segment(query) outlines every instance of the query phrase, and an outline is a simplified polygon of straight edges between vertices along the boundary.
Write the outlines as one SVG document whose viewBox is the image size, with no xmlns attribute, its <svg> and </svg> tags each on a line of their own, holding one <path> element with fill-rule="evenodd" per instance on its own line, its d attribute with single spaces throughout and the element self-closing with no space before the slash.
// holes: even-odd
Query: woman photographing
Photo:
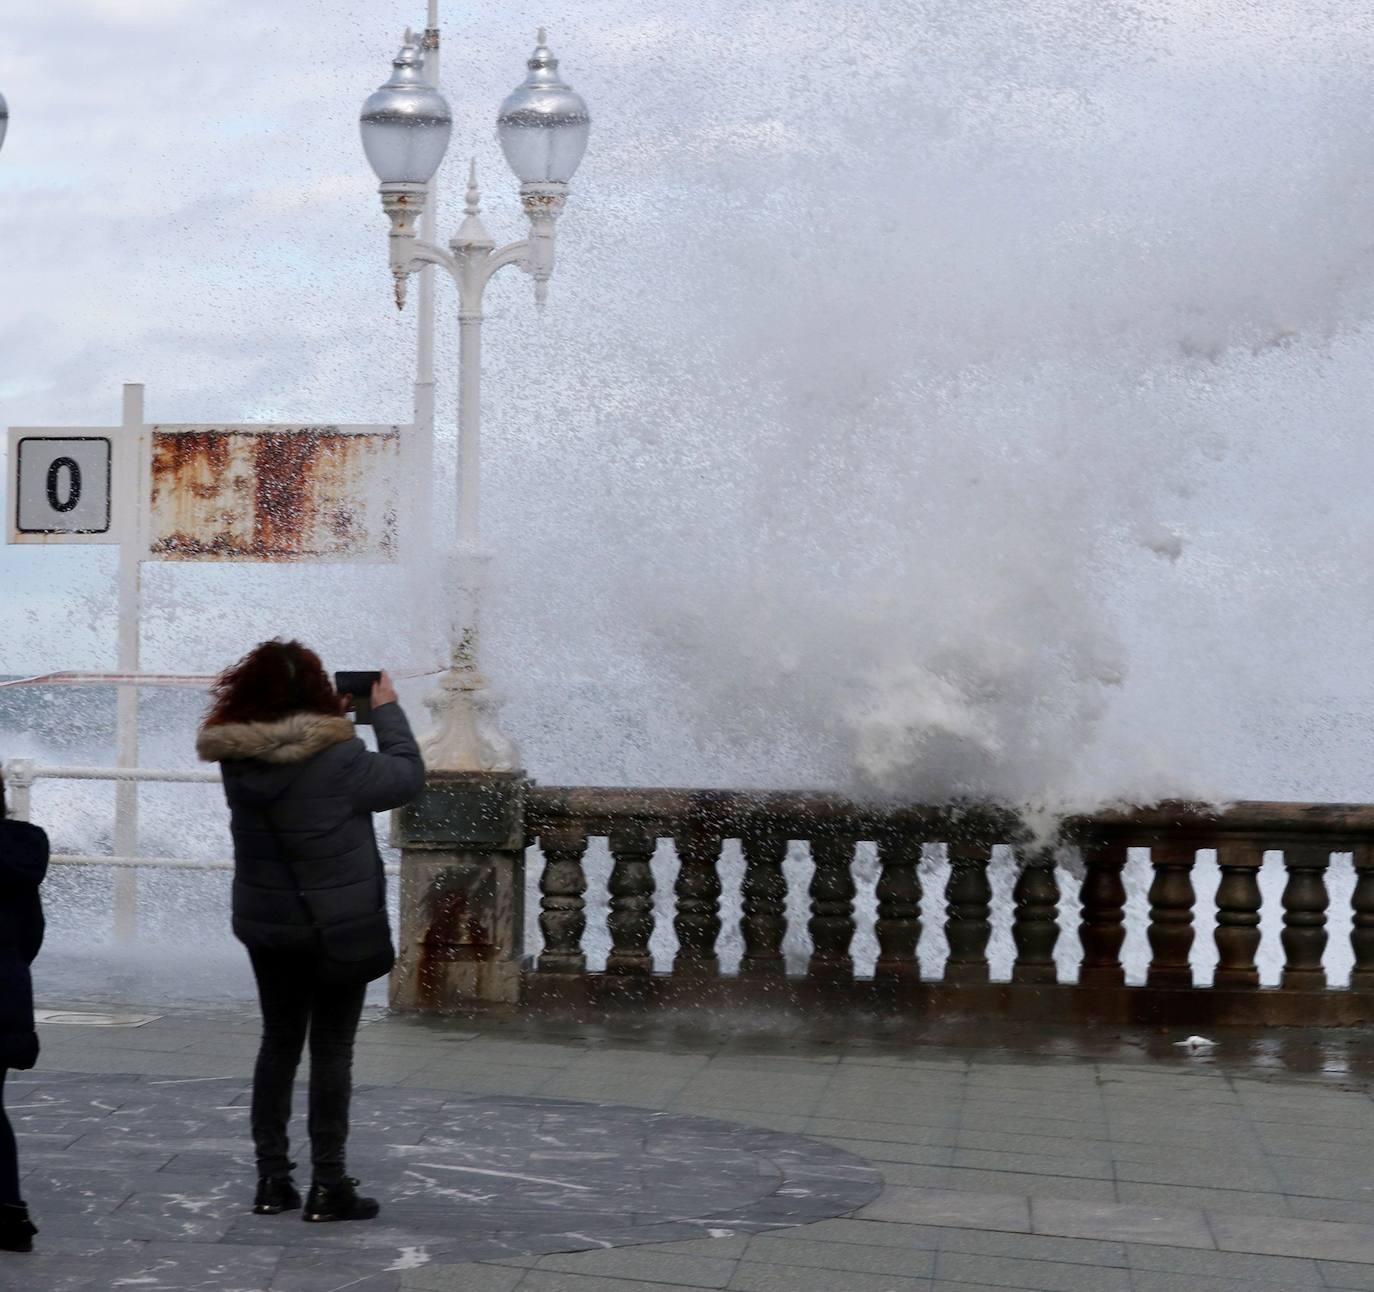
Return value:
<svg viewBox="0 0 1374 1292">
<path fill-rule="evenodd" d="M 425 782 L 421 755 L 385 672 L 370 694 L 378 752 L 365 748 L 317 655 L 296 641 L 263 641 L 219 677 L 196 747 L 201 760 L 219 762 L 231 818 L 235 864 L 232 899 L 232 931 L 248 948 L 263 1014 L 262 1040 L 254 1072 L 251 1119 L 259 1179 L 253 1211 L 273 1215 L 302 1205 L 289 1160 L 288 1132 L 294 1077 L 308 1034 L 311 1060 L 308 1117 L 313 1179 L 302 1217 L 306 1221 L 364 1220 L 378 1215 L 378 1202 L 356 1194 L 357 1180 L 345 1174 L 353 1047 L 368 981 L 387 974 L 394 958 L 385 906 L 385 879 L 371 814 L 398 807 L 416 797 Z"/>
</svg>

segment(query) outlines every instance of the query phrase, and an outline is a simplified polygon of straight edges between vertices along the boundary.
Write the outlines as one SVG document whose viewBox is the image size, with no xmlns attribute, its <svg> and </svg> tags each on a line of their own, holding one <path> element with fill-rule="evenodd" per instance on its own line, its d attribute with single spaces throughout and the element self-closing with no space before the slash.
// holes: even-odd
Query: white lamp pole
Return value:
<svg viewBox="0 0 1374 1292">
<path fill-rule="evenodd" d="M 530 221 L 530 237 L 498 248 L 481 219 L 475 164 L 470 167 L 464 220 L 446 250 L 415 234 L 416 221 L 425 205 L 427 186 L 441 162 L 451 130 L 451 116 L 443 96 L 425 79 L 423 54 L 411 33 L 394 61 L 394 76 L 366 101 L 361 120 L 364 149 L 379 179 L 383 207 L 390 220 L 390 259 L 398 308 L 404 306 L 407 276 L 429 265 L 443 266 L 457 286 L 459 298 L 459 462 L 458 541 L 452 586 L 451 663 L 430 703 L 438 727 L 425 743 L 426 761 L 436 771 L 508 771 L 516 768 L 517 752 L 497 724 L 495 706 L 479 667 L 480 607 L 485 555 L 480 548 L 480 398 L 482 298 L 487 284 L 499 269 L 515 264 L 533 277 L 537 306 L 543 307 L 554 266 L 556 222 L 564 207 L 571 179 L 586 149 L 590 122 L 584 101 L 562 81 L 541 28 L 526 79 L 501 105 L 497 131 L 505 155 L 520 182 L 521 202 Z"/>
<path fill-rule="evenodd" d="M 435 380 L 434 357 L 435 318 L 434 267 L 428 264 L 419 274 L 417 307 L 414 439 L 410 452 L 411 472 L 406 482 L 411 498 L 410 538 L 432 534 L 432 490 L 435 425 Z M 441 38 L 437 0 L 428 0 L 426 28 L 422 38 L 424 76 L 437 90 L 440 86 Z M 437 237 L 438 187 L 431 177 L 419 226 L 420 238 L 432 243 Z M 431 644 L 432 618 L 427 613 L 423 620 L 426 657 Z"/>
</svg>

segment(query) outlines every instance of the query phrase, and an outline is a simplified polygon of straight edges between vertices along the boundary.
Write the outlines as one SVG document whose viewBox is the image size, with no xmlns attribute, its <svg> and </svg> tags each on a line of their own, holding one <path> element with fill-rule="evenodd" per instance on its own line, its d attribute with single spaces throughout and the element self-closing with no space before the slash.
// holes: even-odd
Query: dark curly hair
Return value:
<svg viewBox="0 0 1374 1292">
<path fill-rule="evenodd" d="M 343 712 L 343 700 L 335 691 L 318 655 L 297 641 L 272 640 L 261 642 L 219 676 L 211 688 L 212 703 L 204 725 L 214 726 L 238 723 L 274 721 L 298 712 L 338 715 Z"/>
</svg>

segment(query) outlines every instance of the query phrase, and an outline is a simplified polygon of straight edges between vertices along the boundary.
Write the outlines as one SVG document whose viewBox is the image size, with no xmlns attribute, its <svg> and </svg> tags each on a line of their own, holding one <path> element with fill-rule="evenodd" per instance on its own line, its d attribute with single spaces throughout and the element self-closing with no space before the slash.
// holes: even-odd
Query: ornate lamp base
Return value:
<svg viewBox="0 0 1374 1292">
<path fill-rule="evenodd" d="M 424 701 L 436 721 L 436 729 L 420 741 L 427 769 L 434 771 L 477 772 L 510 772 L 519 768 L 519 754 L 514 742 L 501 730 L 499 722 L 500 697 L 487 688 L 484 680 L 475 669 L 452 668 L 441 677 L 437 690 Z"/>
</svg>

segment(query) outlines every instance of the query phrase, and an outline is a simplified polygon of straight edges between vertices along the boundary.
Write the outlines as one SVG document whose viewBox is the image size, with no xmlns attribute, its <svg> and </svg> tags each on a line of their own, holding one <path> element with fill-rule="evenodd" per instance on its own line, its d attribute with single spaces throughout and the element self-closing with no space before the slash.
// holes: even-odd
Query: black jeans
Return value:
<svg viewBox="0 0 1374 1292">
<path fill-rule="evenodd" d="M 17 1205 L 21 1203 L 16 1142 L 12 1127 L 3 1105 L 4 1081 L 9 1069 L 0 1066 L 0 1205 Z"/>
<path fill-rule="evenodd" d="M 308 1122 L 314 1180 L 336 1184 L 345 1175 L 345 1148 L 349 1124 L 353 1048 L 367 984 L 341 985 L 318 981 L 314 955 L 249 949 L 263 1017 L 262 1040 L 255 1068 L 251 1112 L 251 1122 L 259 1176 L 284 1175 L 290 1171 L 288 1131 L 294 1079 L 307 1035 L 310 1043 Z"/>
</svg>

